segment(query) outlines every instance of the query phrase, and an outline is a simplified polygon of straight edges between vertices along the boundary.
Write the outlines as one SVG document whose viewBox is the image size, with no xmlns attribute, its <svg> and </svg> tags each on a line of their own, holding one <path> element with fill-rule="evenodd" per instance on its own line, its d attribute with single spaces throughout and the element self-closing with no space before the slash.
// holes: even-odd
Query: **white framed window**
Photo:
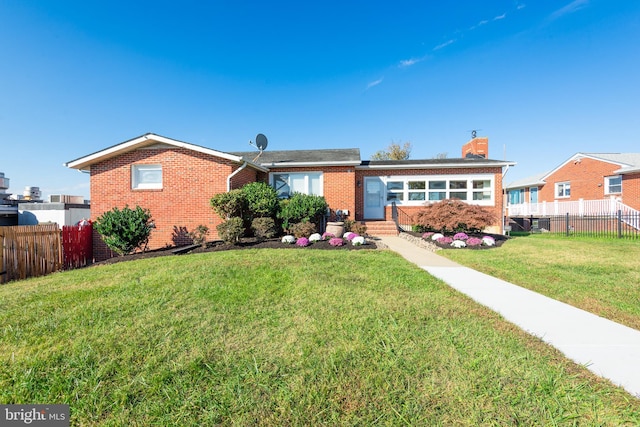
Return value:
<svg viewBox="0 0 640 427">
<path fill-rule="evenodd" d="M 404 196 L 405 182 L 400 180 L 396 181 L 387 181 L 387 201 L 389 202 L 393 201 L 400 202 L 404 200 Z"/>
<path fill-rule="evenodd" d="M 162 165 L 158 164 L 134 164 L 131 168 L 132 180 L 131 178 L 132 185 L 132 189 L 162 189 Z"/>
<path fill-rule="evenodd" d="M 538 187 L 530 187 L 529 190 L 529 202 L 532 203 L 538 203 Z"/>
<path fill-rule="evenodd" d="M 524 203 L 524 193 L 525 195 L 524 189 L 518 189 L 514 190 L 509 190 L 508 193 L 508 203 L 511 205 L 516 205 Z"/>
<path fill-rule="evenodd" d="M 555 183 L 555 190 L 556 198 L 566 198 L 570 197 L 570 182 L 563 182 L 559 183 Z"/>
<path fill-rule="evenodd" d="M 295 193 L 301 193 L 309 195 L 323 196 L 323 187 L 322 172 L 305 172 L 303 173 L 275 173 L 271 174 L 271 185 L 275 188 L 278 193 L 278 197 L 283 198 L 287 198 L 291 196 Z"/>
<path fill-rule="evenodd" d="M 622 176 L 618 175 L 614 176 L 605 177 L 605 194 L 616 194 L 622 192 Z"/>
<path fill-rule="evenodd" d="M 495 199 L 494 188 L 494 175 L 480 175 L 468 176 L 462 175 L 440 176 L 386 176 L 386 181 L 387 204 L 394 202 L 400 205 L 422 205 L 426 202 L 435 202 L 446 199 L 457 199 L 465 201 L 471 204 L 486 205 L 492 205 Z"/>
</svg>

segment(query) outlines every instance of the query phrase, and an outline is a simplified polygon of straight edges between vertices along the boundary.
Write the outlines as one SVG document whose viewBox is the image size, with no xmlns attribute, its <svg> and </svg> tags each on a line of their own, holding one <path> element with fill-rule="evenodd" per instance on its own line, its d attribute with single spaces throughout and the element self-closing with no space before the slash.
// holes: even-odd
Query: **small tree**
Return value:
<svg viewBox="0 0 640 427">
<path fill-rule="evenodd" d="M 103 240 L 108 247 L 120 255 L 128 254 L 140 248 L 146 247 L 153 227 L 151 220 L 151 215 L 149 211 L 138 206 L 134 209 L 130 209 L 127 204 L 121 211 L 116 207 L 97 218 L 93 228 L 101 235 Z"/>
<path fill-rule="evenodd" d="M 459 231 L 478 232 L 495 223 L 496 219 L 495 214 L 488 209 L 484 207 L 476 205 L 471 205 L 456 199 L 447 199 L 425 206 L 421 211 L 416 214 L 417 225 L 425 229 L 444 232 L 449 231 Z"/>
<path fill-rule="evenodd" d="M 386 150 L 380 150 L 372 155 L 371 160 L 405 160 L 409 159 L 412 147 L 410 142 L 405 142 L 402 147 L 397 143 L 391 143 Z"/>
</svg>

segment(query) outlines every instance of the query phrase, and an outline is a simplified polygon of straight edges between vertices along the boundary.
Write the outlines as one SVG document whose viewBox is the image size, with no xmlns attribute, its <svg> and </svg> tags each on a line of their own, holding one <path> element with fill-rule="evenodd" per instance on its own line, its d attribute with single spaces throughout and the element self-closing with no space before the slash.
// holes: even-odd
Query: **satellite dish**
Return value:
<svg viewBox="0 0 640 427">
<path fill-rule="evenodd" d="M 266 136 L 263 134 L 258 134 L 256 137 L 256 141 L 255 145 L 252 141 L 249 141 L 249 144 L 258 148 L 261 152 L 267 148 L 268 142 Z"/>
<path fill-rule="evenodd" d="M 260 151 L 266 150 L 268 143 L 267 139 L 265 135 L 260 133 L 256 137 L 256 145 Z"/>
</svg>

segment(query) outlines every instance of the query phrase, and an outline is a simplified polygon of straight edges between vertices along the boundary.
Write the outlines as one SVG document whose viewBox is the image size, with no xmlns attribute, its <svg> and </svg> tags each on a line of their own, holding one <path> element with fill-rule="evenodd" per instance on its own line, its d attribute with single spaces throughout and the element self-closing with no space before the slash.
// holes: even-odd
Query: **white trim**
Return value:
<svg viewBox="0 0 640 427">
<path fill-rule="evenodd" d="M 454 168 L 461 169 L 491 167 L 496 167 L 515 166 L 516 162 L 501 162 L 497 163 L 475 163 L 471 164 L 467 163 L 457 163 L 435 164 L 409 164 L 403 163 L 396 165 L 389 164 L 381 165 L 364 165 L 356 166 L 356 169 L 368 170 L 382 170 L 387 169 L 391 170 L 400 169 L 444 169 Z"/>
<path fill-rule="evenodd" d="M 273 168 L 298 167 L 320 167 L 343 166 L 356 166 L 360 164 L 360 161 L 334 161 L 330 162 L 269 162 L 259 164 L 265 167 Z"/>
<path fill-rule="evenodd" d="M 86 156 L 71 161 L 64 164 L 67 167 L 82 170 L 89 170 L 91 164 L 114 157 L 121 154 L 142 148 L 151 148 L 159 143 L 174 147 L 182 148 L 210 155 L 239 163 L 246 161 L 242 157 L 195 145 L 154 134 L 149 133 L 144 135 Z M 267 172 L 268 169 L 248 161 L 246 162 L 262 172 Z"/>
<path fill-rule="evenodd" d="M 546 179 L 566 165 L 571 162 L 578 163 L 584 158 L 588 158 L 589 159 L 620 166 L 622 167 L 630 165 L 620 162 L 607 159 L 589 154 L 578 152 L 562 163 L 558 166 L 547 173 L 540 180 L 545 181 Z"/>
</svg>

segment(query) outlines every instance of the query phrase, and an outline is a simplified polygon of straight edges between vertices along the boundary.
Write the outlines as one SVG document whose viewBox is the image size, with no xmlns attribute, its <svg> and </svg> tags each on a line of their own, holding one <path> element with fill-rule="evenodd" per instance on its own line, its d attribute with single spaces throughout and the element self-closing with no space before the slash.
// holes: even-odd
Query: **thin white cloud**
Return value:
<svg viewBox="0 0 640 427">
<path fill-rule="evenodd" d="M 425 55 L 425 56 L 417 58 L 413 58 L 405 60 L 401 60 L 398 66 L 400 68 L 407 68 L 412 66 L 427 59 L 428 59 L 429 55 Z"/>
<path fill-rule="evenodd" d="M 550 20 L 555 20 L 560 18 L 566 15 L 571 14 L 588 6 L 589 0 L 575 0 L 570 3 L 552 13 L 549 17 Z"/>
<path fill-rule="evenodd" d="M 524 4 L 518 4 L 516 8 L 516 10 L 520 10 L 526 7 L 526 5 Z"/>
<path fill-rule="evenodd" d="M 457 40 L 453 39 L 451 39 L 447 41 L 434 47 L 433 50 L 439 50 L 454 43 Z"/>
<path fill-rule="evenodd" d="M 370 89 L 380 84 L 381 84 L 384 79 L 385 78 L 380 78 L 380 79 L 373 81 L 368 84 L 366 90 Z"/>
<path fill-rule="evenodd" d="M 501 20 L 505 18 L 506 18 L 507 13 L 506 15 L 506 13 L 501 14 L 503 15 L 499 15 L 493 18 L 493 21 Z"/>
</svg>

